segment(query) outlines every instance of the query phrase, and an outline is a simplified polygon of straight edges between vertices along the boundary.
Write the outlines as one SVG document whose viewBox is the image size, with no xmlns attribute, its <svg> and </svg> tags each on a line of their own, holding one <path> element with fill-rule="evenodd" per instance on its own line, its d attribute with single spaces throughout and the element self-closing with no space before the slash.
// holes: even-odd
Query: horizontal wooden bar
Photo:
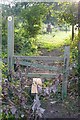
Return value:
<svg viewBox="0 0 80 120">
<path fill-rule="evenodd" d="M 31 66 L 37 68 L 48 70 L 60 71 L 61 73 L 62 70 L 60 66 L 60 68 L 58 67 L 46 65 L 38 64 L 29 62 L 21 61 L 18 63 L 21 65 L 27 66 Z"/>
<path fill-rule="evenodd" d="M 56 76 L 56 74 L 46 73 L 28 73 L 27 76 L 31 78 L 33 77 L 38 78 L 36 77 L 43 78 L 55 78 Z"/>
<path fill-rule="evenodd" d="M 59 57 L 53 56 L 55 57 L 51 56 L 13 56 L 15 60 L 17 57 L 17 59 L 26 60 L 41 60 L 46 61 L 50 60 L 55 61 L 63 61 L 65 59 L 61 57 Z"/>
</svg>

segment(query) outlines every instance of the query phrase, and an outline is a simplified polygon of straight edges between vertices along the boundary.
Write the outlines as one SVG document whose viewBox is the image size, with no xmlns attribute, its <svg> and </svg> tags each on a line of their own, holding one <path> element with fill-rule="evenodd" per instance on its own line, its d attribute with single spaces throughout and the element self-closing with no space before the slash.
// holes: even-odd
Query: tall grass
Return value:
<svg viewBox="0 0 80 120">
<path fill-rule="evenodd" d="M 37 40 L 40 48 L 45 48 L 49 50 L 50 51 L 56 48 L 58 48 L 64 45 L 69 45 L 70 43 L 69 38 L 71 34 L 71 33 L 69 30 L 67 33 L 64 31 L 57 31 L 55 32 L 54 32 L 50 34 L 41 34 L 37 36 Z"/>
</svg>

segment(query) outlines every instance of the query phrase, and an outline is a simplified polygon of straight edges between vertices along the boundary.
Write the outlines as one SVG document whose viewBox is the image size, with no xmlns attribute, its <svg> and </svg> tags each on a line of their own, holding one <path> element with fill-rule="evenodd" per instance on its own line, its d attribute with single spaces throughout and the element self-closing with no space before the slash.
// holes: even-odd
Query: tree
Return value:
<svg viewBox="0 0 80 120">
<path fill-rule="evenodd" d="M 34 52 L 36 49 L 37 48 L 35 44 L 37 34 L 38 34 L 41 28 L 42 23 L 43 21 L 46 17 L 48 10 L 47 6 L 45 4 L 41 3 L 27 3 L 23 4 L 17 3 L 15 4 L 11 7 L 10 5 L 2 5 L 4 6 L 3 13 L 3 26 L 2 30 L 3 38 L 4 39 L 3 43 L 4 49 L 6 45 L 7 47 L 7 17 L 10 15 L 14 15 L 14 35 L 15 33 L 14 37 L 16 38 L 14 38 L 15 42 L 14 46 L 15 48 L 15 52 L 21 53 L 21 51 L 25 51 L 27 53 Z M 6 19 L 4 21 L 4 19 L 6 15 Z M 23 47 L 26 50 L 22 50 Z M 6 24 L 6 25 L 4 24 L 5 22 Z"/>
<path fill-rule="evenodd" d="M 36 5 L 32 5 L 27 8 L 22 10 L 22 12 L 21 16 L 23 20 L 23 22 L 22 20 L 24 28 L 26 32 L 26 34 L 27 32 L 29 36 L 27 37 L 36 37 L 36 36 L 39 32 L 41 28 L 41 24 L 42 22 L 46 17 L 48 10 L 46 5 L 42 3 Z"/>
<path fill-rule="evenodd" d="M 71 2 L 73 3 L 66 2 L 65 2 L 58 4 L 58 6 L 59 10 L 57 11 L 56 12 L 58 19 L 60 23 L 64 22 L 65 24 L 65 22 L 71 25 L 72 25 L 72 41 L 74 38 L 74 26 L 78 23 L 77 14 L 78 13 L 77 10 L 77 3 Z M 60 13 L 59 11 L 60 9 Z"/>
</svg>

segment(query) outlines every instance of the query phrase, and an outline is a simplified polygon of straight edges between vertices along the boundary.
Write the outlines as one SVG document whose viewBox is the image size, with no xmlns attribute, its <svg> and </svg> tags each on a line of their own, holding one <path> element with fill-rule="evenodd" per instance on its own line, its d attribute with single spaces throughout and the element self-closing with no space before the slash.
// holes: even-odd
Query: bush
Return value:
<svg viewBox="0 0 80 120">
<path fill-rule="evenodd" d="M 69 42 L 70 48 L 70 66 L 71 66 L 73 70 L 75 75 L 77 75 L 78 71 L 77 73 L 78 67 L 78 43 L 79 39 L 77 34 L 76 34 L 73 41 L 72 40 L 71 36 L 68 40 L 70 43 Z"/>
<path fill-rule="evenodd" d="M 77 34 L 74 38 L 74 39 L 73 43 L 71 40 L 71 46 L 70 44 L 71 50 L 71 59 L 74 63 L 74 61 L 77 62 L 78 56 L 78 36 Z"/>
</svg>

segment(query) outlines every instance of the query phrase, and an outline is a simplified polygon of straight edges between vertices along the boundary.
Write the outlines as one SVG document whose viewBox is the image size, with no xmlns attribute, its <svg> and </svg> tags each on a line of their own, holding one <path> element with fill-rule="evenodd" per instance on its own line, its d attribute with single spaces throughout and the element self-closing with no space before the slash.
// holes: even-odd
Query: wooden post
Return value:
<svg viewBox="0 0 80 120">
<path fill-rule="evenodd" d="M 63 73 L 64 73 L 63 77 L 62 86 L 62 99 L 64 99 L 67 95 L 67 84 L 69 72 L 68 68 L 69 70 L 69 64 L 70 50 L 70 46 L 65 46 L 64 55 L 64 68 Z"/>
<path fill-rule="evenodd" d="M 10 71 L 13 67 L 13 62 L 14 48 L 14 17 L 13 16 L 9 16 L 8 19 L 8 70 Z"/>
</svg>

